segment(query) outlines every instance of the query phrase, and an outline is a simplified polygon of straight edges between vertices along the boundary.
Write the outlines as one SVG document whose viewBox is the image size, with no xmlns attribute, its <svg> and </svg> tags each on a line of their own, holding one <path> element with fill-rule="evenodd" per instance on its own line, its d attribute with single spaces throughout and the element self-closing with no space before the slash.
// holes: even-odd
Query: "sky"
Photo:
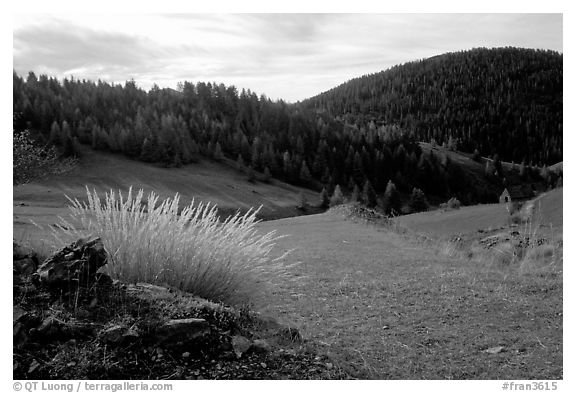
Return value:
<svg viewBox="0 0 576 393">
<path fill-rule="evenodd" d="M 395 65 L 444 53 L 480 47 L 512 46 L 563 51 L 562 14 L 290 14 L 13 14 L 13 69 L 23 77 L 30 71 L 60 78 L 71 77 L 120 83 L 134 78 L 137 85 L 147 90 L 154 85 L 176 88 L 178 82 L 214 82 L 248 89 L 271 98 L 293 102 L 313 96 L 356 77 L 381 71 Z"/>
</svg>

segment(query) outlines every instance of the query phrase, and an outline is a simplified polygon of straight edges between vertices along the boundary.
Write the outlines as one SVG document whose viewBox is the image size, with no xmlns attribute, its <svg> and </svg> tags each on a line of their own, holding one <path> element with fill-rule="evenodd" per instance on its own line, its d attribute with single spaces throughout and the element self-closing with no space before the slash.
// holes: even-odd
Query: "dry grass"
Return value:
<svg viewBox="0 0 576 393">
<path fill-rule="evenodd" d="M 459 257 L 455 252 L 450 257 L 441 252 L 441 244 L 429 238 L 411 238 L 407 232 L 399 233 L 392 228 L 355 222 L 333 213 L 263 223 L 263 227 L 292 235 L 279 241 L 279 248 L 296 248 L 287 259 L 302 262 L 295 270 L 303 279 L 296 283 L 279 283 L 266 309 L 298 324 L 305 337 L 314 339 L 323 350 L 336 357 L 358 378 L 393 379 L 562 379 L 562 274 L 519 273 L 489 268 Z M 501 353 L 489 354 L 484 350 L 499 346 L 504 348 Z"/>
<path fill-rule="evenodd" d="M 251 210 L 244 214 L 237 213 L 221 223 L 218 219 L 217 208 L 209 204 L 192 204 L 179 211 L 179 194 L 160 203 L 156 194 L 150 192 L 144 204 L 142 189 L 135 196 L 130 188 L 127 196 L 110 191 L 102 201 L 96 191 L 87 190 L 88 203 L 83 203 L 76 199 L 70 199 L 70 218 L 61 218 L 58 227 L 52 229 L 56 246 L 62 246 L 88 234 L 100 236 L 112 259 L 105 269 L 111 276 L 126 282 L 144 282 L 171 286 L 211 300 L 233 304 L 249 303 L 260 293 L 271 276 L 282 277 L 289 268 L 281 262 L 282 256 L 273 259 L 269 254 L 278 238 L 273 231 L 261 235 L 255 228 L 257 210 Z"/>
</svg>

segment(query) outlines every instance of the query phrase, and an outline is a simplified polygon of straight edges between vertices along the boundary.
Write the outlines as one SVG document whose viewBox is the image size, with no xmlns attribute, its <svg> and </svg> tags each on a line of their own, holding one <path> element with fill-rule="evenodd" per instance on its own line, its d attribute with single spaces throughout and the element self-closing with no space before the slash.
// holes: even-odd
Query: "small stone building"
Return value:
<svg viewBox="0 0 576 393">
<path fill-rule="evenodd" d="M 528 185 L 523 185 L 519 186 L 516 186 L 505 188 L 499 198 L 499 202 L 501 203 L 522 202 L 530 199 L 534 197 L 534 192 L 532 188 Z"/>
</svg>

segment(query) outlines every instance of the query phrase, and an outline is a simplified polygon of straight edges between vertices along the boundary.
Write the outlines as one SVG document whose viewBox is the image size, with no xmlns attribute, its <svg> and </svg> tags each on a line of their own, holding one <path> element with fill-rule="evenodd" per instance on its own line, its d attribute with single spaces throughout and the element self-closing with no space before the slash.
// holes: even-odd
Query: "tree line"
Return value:
<svg viewBox="0 0 576 393">
<path fill-rule="evenodd" d="M 365 189 L 367 181 L 376 195 L 383 195 L 391 181 L 399 192 L 409 195 L 415 188 L 440 199 L 455 196 L 467 203 L 492 201 L 495 197 L 468 180 L 459 165 L 453 164 L 447 156 L 423 152 L 412 133 L 398 125 L 380 124 L 370 121 L 340 119 L 299 105 L 289 105 L 281 100 L 275 101 L 251 91 L 214 83 L 181 82 L 176 90 L 154 86 L 149 92 L 139 88 L 134 81 L 118 84 L 72 79 L 59 80 L 45 75 L 36 76 L 32 71 L 24 78 L 13 72 L 13 89 L 14 132 L 30 131 L 37 140 L 57 146 L 67 156 L 77 155 L 82 144 L 98 150 L 122 154 L 133 159 L 159 164 L 168 167 L 177 167 L 199 161 L 202 157 L 233 162 L 253 180 L 257 171 L 265 181 L 273 177 L 290 183 L 320 190 L 324 187 L 330 196 L 339 184 L 347 194 L 353 194 L 356 188 Z"/>
</svg>

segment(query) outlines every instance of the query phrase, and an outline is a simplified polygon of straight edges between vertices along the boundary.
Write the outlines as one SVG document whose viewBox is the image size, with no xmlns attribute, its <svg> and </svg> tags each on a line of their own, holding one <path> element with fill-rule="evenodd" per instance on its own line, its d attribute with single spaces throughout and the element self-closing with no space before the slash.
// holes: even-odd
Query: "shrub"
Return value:
<svg viewBox="0 0 576 393">
<path fill-rule="evenodd" d="M 447 203 L 448 208 L 451 209 L 458 209 L 461 207 L 461 203 L 456 197 L 452 197 L 454 198 L 449 199 Z"/>
<path fill-rule="evenodd" d="M 264 283 L 287 272 L 288 267 L 279 262 L 282 257 L 274 259 L 269 255 L 277 239 L 274 232 L 259 234 L 255 227 L 257 210 L 252 209 L 244 214 L 238 212 L 220 224 L 216 206 L 202 203 L 195 205 L 193 201 L 179 213 L 179 194 L 158 204 L 158 196 L 153 193 L 148 194 L 147 202 L 143 203 L 143 189 L 134 197 L 131 187 L 126 198 L 119 192 L 117 196 L 112 190 L 102 202 L 96 192 L 87 189 L 88 204 L 69 198 L 71 222 L 60 217 L 61 226 L 71 230 L 53 229 L 56 241 L 63 245 L 89 234 L 100 236 L 112 259 L 106 267 L 106 271 L 114 278 L 127 282 L 144 282 L 171 286 L 213 301 L 231 304 L 249 304 L 262 288 Z M 83 230 L 75 230 L 75 224 L 79 224 Z"/>
<path fill-rule="evenodd" d="M 456 210 L 460 208 L 461 207 L 461 203 L 460 202 L 457 198 L 454 197 L 450 199 L 445 203 L 441 203 L 440 206 L 440 208 L 444 210 Z"/>
<path fill-rule="evenodd" d="M 29 132 L 26 130 L 19 133 L 14 132 L 13 137 L 13 185 L 25 183 L 35 178 L 51 172 L 57 162 L 57 156 L 54 148 L 44 148 L 36 146 L 30 137 Z"/>
</svg>

